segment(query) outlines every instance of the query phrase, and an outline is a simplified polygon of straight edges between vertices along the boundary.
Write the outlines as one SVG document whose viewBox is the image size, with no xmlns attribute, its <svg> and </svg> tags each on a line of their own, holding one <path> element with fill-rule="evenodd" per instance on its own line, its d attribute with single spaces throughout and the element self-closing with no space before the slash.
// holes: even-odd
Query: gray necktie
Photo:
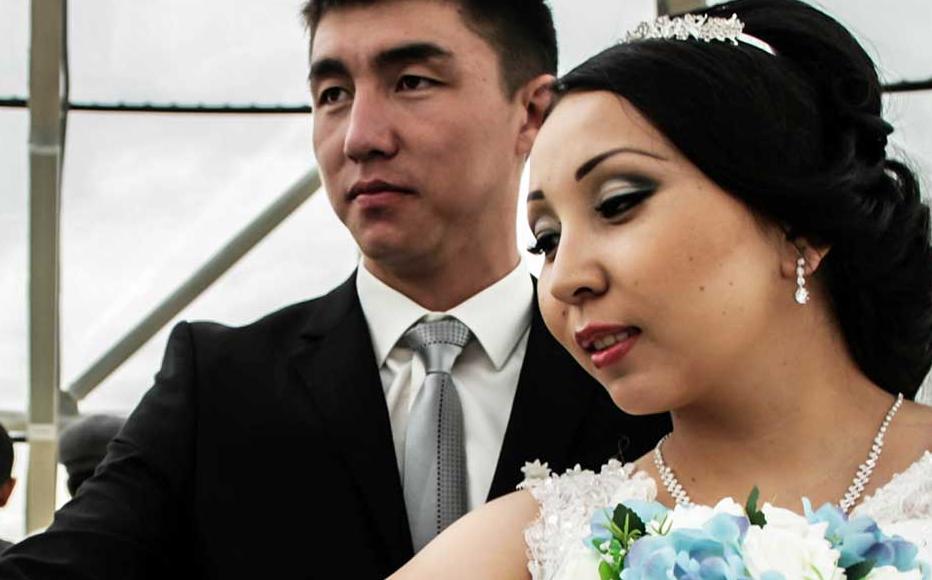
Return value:
<svg viewBox="0 0 932 580">
<path fill-rule="evenodd" d="M 471 337 L 470 330 L 461 322 L 453 318 L 418 323 L 404 334 L 404 341 L 420 358 L 424 365 L 426 374 L 423 384 L 411 408 L 406 431 L 404 469 L 404 491 L 406 507 L 415 551 L 419 550 L 441 531 L 467 511 L 466 462 L 462 409 L 450 372 L 455 361 Z"/>
</svg>

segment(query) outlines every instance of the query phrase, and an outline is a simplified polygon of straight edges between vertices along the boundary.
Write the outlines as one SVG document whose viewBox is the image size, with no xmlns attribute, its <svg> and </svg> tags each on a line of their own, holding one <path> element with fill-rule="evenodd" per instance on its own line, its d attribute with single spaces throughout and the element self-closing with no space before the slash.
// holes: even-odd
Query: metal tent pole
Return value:
<svg viewBox="0 0 932 580">
<path fill-rule="evenodd" d="M 78 401 L 82 399 L 96 387 L 207 288 L 212 284 L 279 224 L 305 202 L 321 185 L 319 172 L 315 167 L 301 177 L 275 201 L 234 237 L 202 266 L 99 358 L 69 386 L 67 391 Z"/>
<path fill-rule="evenodd" d="M 33 0 L 31 7 L 30 88 L 30 133 L 29 137 L 30 187 L 29 327 L 30 393 L 27 432 L 30 447 L 26 496 L 26 527 L 29 532 L 45 527 L 51 522 L 54 513 L 57 465 L 57 418 L 59 378 L 59 246 L 62 107 L 61 89 L 64 16 L 64 0 Z"/>
<path fill-rule="evenodd" d="M 657 15 L 674 15 L 705 7 L 706 3 L 705 0 L 657 0 Z"/>
</svg>

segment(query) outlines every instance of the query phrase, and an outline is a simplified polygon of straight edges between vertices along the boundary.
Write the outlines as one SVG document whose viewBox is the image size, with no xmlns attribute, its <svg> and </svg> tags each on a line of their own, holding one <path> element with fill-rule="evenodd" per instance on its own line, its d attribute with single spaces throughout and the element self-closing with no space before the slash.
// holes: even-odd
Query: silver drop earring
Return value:
<svg viewBox="0 0 932 580">
<path fill-rule="evenodd" d="M 795 301 L 802 306 L 808 303 L 810 296 L 809 292 L 804 285 L 806 284 L 805 277 L 805 265 L 806 263 L 804 258 L 800 257 L 797 261 L 796 273 L 797 277 L 797 288 L 795 292 Z"/>
</svg>

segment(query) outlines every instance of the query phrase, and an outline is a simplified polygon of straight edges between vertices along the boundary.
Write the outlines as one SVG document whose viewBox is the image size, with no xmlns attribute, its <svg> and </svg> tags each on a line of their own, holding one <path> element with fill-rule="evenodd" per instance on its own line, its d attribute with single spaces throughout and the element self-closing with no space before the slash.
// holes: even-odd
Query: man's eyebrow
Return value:
<svg viewBox="0 0 932 580">
<path fill-rule="evenodd" d="M 374 60 L 376 67 L 381 68 L 401 64 L 439 59 L 444 60 L 449 59 L 453 56 L 452 52 L 434 43 L 428 42 L 414 42 L 401 45 L 384 50 L 377 54 Z"/>
<path fill-rule="evenodd" d="M 444 60 L 452 58 L 453 53 L 434 43 L 428 42 L 414 42 L 404 44 L 381 51 L 374 58 L 374 65 L 378 68 L 384 68 L 409 63 L 433 60 Z M 311 64 L 308 80 L 312 86 L 324 78 L 350 76 L 348 69 L 341 60 L 334 58 L 324 58 Z"/>
<path fill-rule="evenodd" d="M 528 194 L 527 198 L 527 202 L 538 201 L 542 201 L 546 199 L 542 190 L 533 190 Z"/>
<path fill-rule="evenodd" d="M 599 163 L 615 155 L 625 153 L 631 153 L 649 157 L 663 161 L 667 161 L 667 159 L 654 153 L 635 148 L 627 147 L 619 147 L 601 153 L 593 157 L 581 165 L 577 170 L 575 174 L 576 181 L 579 181 L 592 171 Z"/>
<path fill-rule="evenodd" d="M 334 58 L 325 58 L 312 63 L 308 77 L 309 81 L 312 85 L 324 78 L 349 75 L 347 68 L 343 62 Z"/>
</svg>

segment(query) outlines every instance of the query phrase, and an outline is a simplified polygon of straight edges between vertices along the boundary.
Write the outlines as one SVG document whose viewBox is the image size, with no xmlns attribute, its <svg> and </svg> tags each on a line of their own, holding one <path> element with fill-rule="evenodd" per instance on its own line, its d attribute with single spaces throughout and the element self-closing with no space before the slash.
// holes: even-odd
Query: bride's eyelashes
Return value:
<svg viewBox="0 0 932 580">
<path fill-rule="evenodd" d="M 535 240 L 527 249 L 530 253 L 540 255 L 545 255 L 549 256 L 555 250 L 560 238 L 559 224 L 551 217 L 547 216 L 540 219 L 535 222 L 532 227 Z"/>
<path fill-rule="evenodd" d="M 610 220 L 620 217 L 635 207 L 655 192 L 658 187 L 652 182 L 641 178 L 635 179 L 627 178 L 623 180 L 610 180 L 601 188 L 605 192 L 601 196 L 594 209 L 602 218 Z"/>
<path fill-rule="evenodd" d="M 533 254 L 540 255 L 545 255 L 549 256 L 556 248 L 560 236 L 559 232 L 549 231 L 536 236 L 535 242 L 528 246 L 527 251 Z"/>
<path fill-rule="evenodd" d="M 653 194 L 658 187 L 656 183 L 642 177 L 626 176 L 625 177 L 609 179 L 599 188 L 602 192 L 593 210 L 604 220 L 616 222 L 634 208 Z M 531 254 L 544 255 L 549 258 L 555 253 L 560 240 L 559 224 L 553 218 L 543 218 L 535 223 L 533 227 L 535 240 L 527 249 Z"/>
</svg>

